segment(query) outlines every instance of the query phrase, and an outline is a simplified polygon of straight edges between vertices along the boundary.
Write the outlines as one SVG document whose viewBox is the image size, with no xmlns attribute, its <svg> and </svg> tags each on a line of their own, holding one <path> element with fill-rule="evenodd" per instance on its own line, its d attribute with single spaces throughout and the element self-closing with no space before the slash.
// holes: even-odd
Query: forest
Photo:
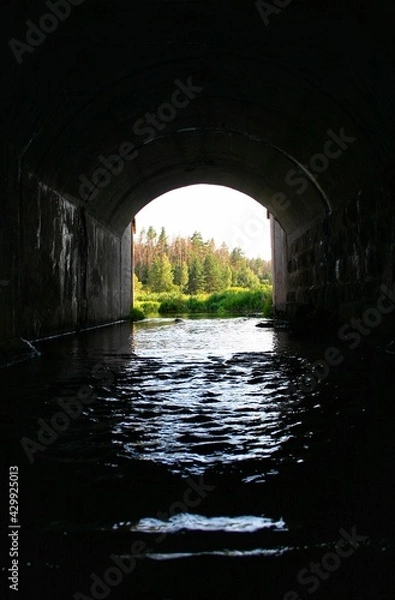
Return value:
<svg viewBox="0 0 395 600">
<path fill-rule="evenodd" d="M 205 240 L 198 230 L 189 237 L 176 236 L 170 239 L 164 227 L 158 232 L 151 226 L 147 229 L 142 229 L 135 237 L 133 250 L 134 260 L 134 279 L 135 307 L 142 310 L 144 314 L 160 312 L 244 312 L 248 310 L 260 311 L 271 302 L 272 280 L 271 263 L 260 258 L 247 258 L 239 247 L 230 249 L 224 242 L 218 247 L 213 239 Z"/>
</svg>

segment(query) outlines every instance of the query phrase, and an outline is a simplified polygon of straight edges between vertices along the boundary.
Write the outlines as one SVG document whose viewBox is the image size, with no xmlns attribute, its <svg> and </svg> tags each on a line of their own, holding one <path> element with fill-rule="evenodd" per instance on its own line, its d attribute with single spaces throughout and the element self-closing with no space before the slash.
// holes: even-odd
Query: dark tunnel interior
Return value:
<svg viewBox="0 0 395 600">
<path fill-rule="evenodd" d="M 0 120 L 0 374 L 3 381 L 4 482 L 10 465 L 20 464 L 21 516 L 26 532 L 19 565 L 20 599 L 106 598 L 175 600 L 254 597 L 271 600 L 339 599 L 393 600 L 394 530 L 391 522 L 393 441 L 391 432 L 395 283 L 395 218 L 394 185 L 395 148 L 394 7 L 390 1 L 264 0 L 3 0 L 0 4 L 1 67 Z M 110 399 L 130 392 L 136 417 L 155 414 L 147 382 L 165 388 L 167 379 L 184 381 L 182 367 L 143 359 L 133 372 L 128 362 L 133 358 L 129 324 L 119 325 L 129 314 L 132 298 L 132 220 L 141 208 L 166 191 L 198 183 L 226 186 L 248 194 L 267 209 L 271 217 L 275 314 L 284 319 L 299 319 L 299 329 L 310 332 L 305 346 L 278 336 L 262 362 L 240 342 L 242 355 L 214 365 L 189 363 L 184 367 L 212 386 L 226 376 L 244 389 L 245 378 L 279 390 L 278 419 L 294 433 L 279 445 L 278 461 L 248 457 L 250 472 L 242 478 L 237 459 L 207 471 L 168 471 L 148 455 L 131 463 L 122 452 L 115 476 L 105 471 L 115 455 L 92 452 L 89 439 L 102 448 L 128 447 Z M 206 553 L 211 541 L 203 518 L 196 540 L 184 522 L 165 542 L 178 559 L 144 558 L 133 580 L 131 562 L 139 554 L 138 539 L 131 554 L 124 550 L 136 536 L 136 521 L 149 540 L 149 525 L 142 519 L 156 514 L 155 489 L 163 491 L 162 506 L 182 497 L 188 484 L 189 497 L 209 498 L 210 519 L 248 514 L 273 516 L 265 539 L 256 541 L 266 552 L 255 555 L 245 529 L 238 530 L 240 545 L 220 555 Z M 21 449 L 22 432 L 37 429 L 37 418 L 50 419 L 56 400 L 77 397 L 73 410 L 85 410 L 93 429 L 84 430 L 83 418 L 75 421 L 72 458 L 54 450 L 56 443 L 32 467 Z M 336 373 L 310 394 L 305 388 L 292 391 L 282 378 L 299 377 L 302 361 L 324 357 Z M 300 466 L 289 459 L 297 444 L 309 443 L 311 429 L 314 458 Z M 113 523 L 122 512 L 122 522 L 135 523 L 114 539 L 100 525 L 105 513 Z M 102 374 L 102 408 L 89 404 L 88 391 Z M 179 416 L 187 446 L 197 421 L 188 422 L 188 401 Z M 350 342 L 346 361 L 337 369 L 334 349 L 340 342 Z M 324 575 L 302 570 L 328 553 Z M 210 521 L 210 527 L 222 527 L 218 544 L 227 547 L 226 529 L 241 525 Z M 114 569 L 103 584 L 88 576 L 106 566 Z M 90 334 L 83 331 L 113 322 L 115 328 Z M 91 511 L 96 525 L 78 529 L 73 520 L 89 522 Z M 77 331 L 81 334 L 45 343 L 41 340 Z M 112 366 L 91 371 L 106 355 Z M 254 486 L 252 477 L 264 471 L 264 483 Z M 128 518 L 128 501 L 136 489 L 136 500 Z M 252 437 L 261 435 L 247 416 Z M 40 503 L 52 514 L 46 523 Z M 331 331 L 320 334 L 324 318 Z M 186 545 L 198 555 L 184 557 Z M 118 373 L 113 381 L 105 378 L 109 371 Z M 292 591 L 298 572 L 299 592 Z M 2 586 L 9 591 L 4 568 Z M 363 352 L 354 352 L 363 337 Z M 234 427 L 223 415 L 224 427 Z M 319 419 L 313 409 L 322 405 Z"/>
</svg>

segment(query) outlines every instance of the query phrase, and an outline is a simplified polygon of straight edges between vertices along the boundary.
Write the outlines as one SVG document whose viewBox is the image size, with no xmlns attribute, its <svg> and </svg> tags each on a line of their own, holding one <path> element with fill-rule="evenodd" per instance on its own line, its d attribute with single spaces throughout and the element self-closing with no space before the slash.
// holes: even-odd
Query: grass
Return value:
<svg viewBox="0 0 395 600">
<path fill-rule="evenodd" d="M 256 313 L 260 313 L 265 317 L 271 315 L 272 305 L 272 287 L 269 283 L 253 290 L 238 288 L 231 288 L 221 293 L 205 294 L 190 296 L 183 294 L 159 293 L 161 294 L 143 293 L 138 296 L 135 302 L 135 309 L 142 311 L 145 316 L 157 314 L 163 315 L 209 313 L 221 315 Z"/>
</svg>

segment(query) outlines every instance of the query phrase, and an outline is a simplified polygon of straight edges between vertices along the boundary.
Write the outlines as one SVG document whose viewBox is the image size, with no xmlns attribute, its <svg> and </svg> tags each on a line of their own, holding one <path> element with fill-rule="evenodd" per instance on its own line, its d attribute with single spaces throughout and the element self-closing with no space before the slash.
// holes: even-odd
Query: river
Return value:
<svg viewBox="0 0 395 600">
<path fill-rule="evenodd" d="M 310 391 L 294 385 L 308 370 L 308 365 L 324 356 L 328 343 L 296 340 L 288 332 L 256 327 L 258 318 L 200 318 L 188 319 L 150 319 L 135 324 L 125 323 L 34 344 L 40 356 L 2 371 L 2 440 L 7 439 L 8 454 L 2 476 L 11 464 L 19 466 L 20 518 L 19 574 L 22 600 L 104 598 L 176 600 L 181 599 L 254 598 L 286 600 L 323 599 L 394 600 L 393 473 L 394 435 L 388 412 L 394 397 L 394 356 L 382 349 L 349 351 L 344 360 Z"/>
</svg>

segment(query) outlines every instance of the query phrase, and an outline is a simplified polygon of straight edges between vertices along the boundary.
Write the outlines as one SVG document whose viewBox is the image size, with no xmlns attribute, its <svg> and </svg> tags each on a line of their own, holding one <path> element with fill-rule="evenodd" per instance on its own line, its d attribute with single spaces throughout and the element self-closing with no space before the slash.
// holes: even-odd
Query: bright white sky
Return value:
<svg viewBox="0 0 395 600">
<path fill-rule="evenodd" d="M 167 235 L 171 238 L 179 234 L 183 236 L 190 236 L 196 231 L 200 231 L 204 240 L 214 238 L 218 246 L 225 241 L 229 248 L 240 247 L 248 258 L 260 257 L 266 260 L 271 260 L 270 224 L 266 209 L 257 202 L 248 196 L 235 190 L 221 186 L 200 184 L 177 189 L 162 195 L 145 206 L 136 216 L 137 233 L 143 228 L 147 229 L 151 224 L 159 234 L 161 227 L 165 227 Z"/>
</svg>

